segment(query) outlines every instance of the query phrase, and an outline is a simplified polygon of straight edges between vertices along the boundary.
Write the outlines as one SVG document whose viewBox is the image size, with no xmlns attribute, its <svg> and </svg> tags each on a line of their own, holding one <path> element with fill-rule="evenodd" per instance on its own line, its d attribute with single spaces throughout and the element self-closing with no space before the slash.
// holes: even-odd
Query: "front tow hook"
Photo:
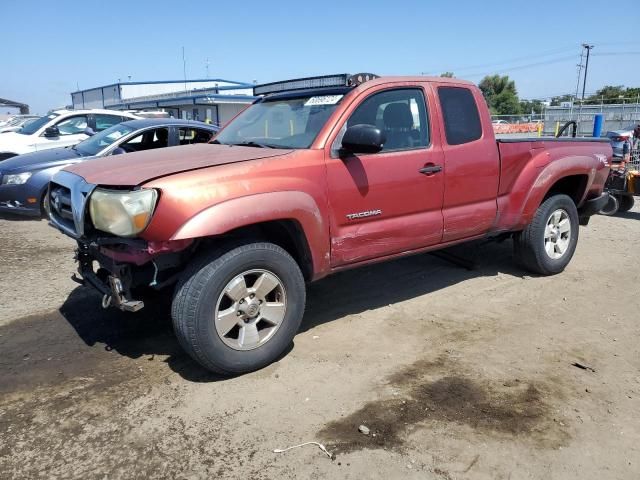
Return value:
<svg viewBox="0 0 640 480">
<path fill-rule="evenodd" d="M 125 297 L 121 281 L 116 277 L 109 275 L 108 278 L 108 282 L 111 289 L 111 296 L 105 294 L 102 301 L 103 308 L 108 308 L 111 304 L 121 310 L 129 312 L 136 312 L 144 307 L 144 302 L 140 300 L 132 300 Z"/>
</svg>

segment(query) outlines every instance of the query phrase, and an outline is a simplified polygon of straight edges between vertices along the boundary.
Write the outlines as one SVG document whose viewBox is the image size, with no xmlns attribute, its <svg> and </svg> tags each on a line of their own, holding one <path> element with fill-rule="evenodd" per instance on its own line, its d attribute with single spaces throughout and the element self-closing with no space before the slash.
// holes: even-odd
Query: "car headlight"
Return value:
<svg viewBox="0 0 640 480">
<path fill-rule="evenodd" d="M 2 184 L 13 185 L 20 185 L 26 183 L 29 178 L 33 175 L 33 172 L 24 172 L 19 174 L 11 174 L 3 176 L 2 180 Z"/>
<path fill-rule="evenodd" d="M 158 195 L 157 191 L 153 189 L 145 189 L 130 191 L 122 191 L 97 188 L 93 192 L 90 199 L 90 215 L 95 228 L 121 237 L 132 237 L 144 230 L 150 221 L 155 207 Z"/>
</svg>

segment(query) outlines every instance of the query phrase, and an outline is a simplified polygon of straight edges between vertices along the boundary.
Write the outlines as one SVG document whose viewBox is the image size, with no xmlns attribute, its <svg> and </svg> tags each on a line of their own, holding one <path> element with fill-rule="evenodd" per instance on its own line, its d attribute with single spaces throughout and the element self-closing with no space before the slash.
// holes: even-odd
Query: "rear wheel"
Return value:
<svg viewBox="0 0 640 480">
<path fill-rule="evenodd" d="M 609 195 L 608 201 L 604 208 L 601 209 L 599 213 L 606 216 L 610 216 L 615 215 L 618 211 L 620 207 L 620 203 L 618 197 L 614 195 Z"/>
<path fill-rule="evenodd" d="M 514 250 L 517 261 L 528 270 L 543 275 L 551 275 L 563 271 L 570 261 L 575 251 L 578 239 L 579 229 L 579 221 L 577 209 L 572 199 L 565 194 L 551 196 L 540 205 L 531 223 L 522 232 L 518 232 L 514 238 Z"/>
<path fill-rule="evenodd" d="M 619 197 L 619 206 L 618 211 L 621 212 L 626 212 L 632 209 L 634 205 L 634 200 L 633 196 L 627 195 Z"/>
<path fill-rule="evenodd" d="M 172 306 L 172 315 L 175 332 L 180 343 L 193 359 L 209 370 L 226 375 L 239 374 L 259 369 L 275 361 L 291 342 L 299 327 L 304 312 L 305 300 L 305 282 L 299 267 L 293 258 L 281 248 L 271 243 L 250 243 L 231 249 L 220 255 L 202 259 L 191 267 L 178 285 Z"/>
</svg>

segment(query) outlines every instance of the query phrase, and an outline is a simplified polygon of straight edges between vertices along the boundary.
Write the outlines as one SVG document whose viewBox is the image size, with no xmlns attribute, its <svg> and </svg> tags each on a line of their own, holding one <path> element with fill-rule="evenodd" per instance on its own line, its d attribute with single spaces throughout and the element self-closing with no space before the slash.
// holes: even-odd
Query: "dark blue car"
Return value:
<svg viewBox="0 0 640 480">
<path fill-rule="evenodd" d="M 141 119 L 121 123 L 96 134 L 71 147 L 46 150 L 18 156 L 0 162 L 0 212 L 37 216 L 45 214 L 43 203 L 49 181 L 54 174 L 66 166 L 79 162 L 106 156 L 165 147 L 208 142 L 218 130 L 216 126 L 194 121 L 167 119 Z"/>
</svg>

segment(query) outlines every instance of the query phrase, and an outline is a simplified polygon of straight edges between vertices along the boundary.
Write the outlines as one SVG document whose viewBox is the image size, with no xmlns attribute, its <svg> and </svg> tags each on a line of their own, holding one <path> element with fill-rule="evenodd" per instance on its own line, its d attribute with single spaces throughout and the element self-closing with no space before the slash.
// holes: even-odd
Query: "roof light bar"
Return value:
<svg viewBox="0 0 640 480">
<path fill-rule="evenodd" d="M 356 75 L 344 74 L 339 74 L 315 77 L 309 77 L 278 82 L 274 82 L 255 86 L 253 90 L 255 96 L 290 91 L 327 87 L 356 86 L 367 81 L 378 77 L 377 75 L 366 73 L 361 73 Z"/>
</svg>

